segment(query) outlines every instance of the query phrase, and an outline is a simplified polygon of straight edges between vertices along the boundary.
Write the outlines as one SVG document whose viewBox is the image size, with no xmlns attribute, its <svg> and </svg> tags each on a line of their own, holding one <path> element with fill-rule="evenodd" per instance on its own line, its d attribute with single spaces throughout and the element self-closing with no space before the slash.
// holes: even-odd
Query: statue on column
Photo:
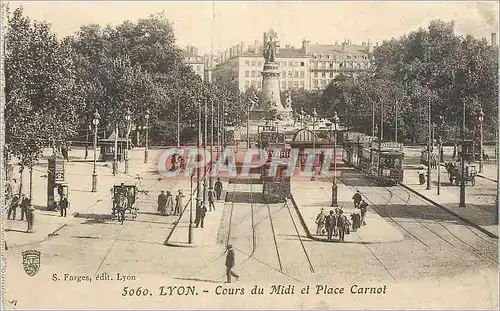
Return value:
<svg viewBox="0 0 500 311">
<path fill-rule="evenodd" d="M 276 53 L 276 51 L 279 46 L 277 35 L 275 31 L 271 29 L 266 33 L 264 33 L 264 50 L 263 55 L 266 62 L 266 63 L 273 62 L 275 61 Z"/>
</svg>

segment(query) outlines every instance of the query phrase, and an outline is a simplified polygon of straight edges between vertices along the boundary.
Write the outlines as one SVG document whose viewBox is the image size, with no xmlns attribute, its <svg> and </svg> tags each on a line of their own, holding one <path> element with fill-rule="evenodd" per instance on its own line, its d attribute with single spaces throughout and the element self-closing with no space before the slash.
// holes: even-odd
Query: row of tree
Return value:
<svg viewBox="0 0 500 311">
<path fill-rule="evenodd" d="M 247 100 L 246 95 L 239 92 L 237 85 L 231 81 L 220 81 L 212 84 L 205 82 L 184 63 L 181 51 L 175 44 L 175 37 L 172 25 L 162 13 L 132 22 L 127 21 L 115 27 L 94 25 L 83 26 L 77 33 L 59 40 L 46 22 L 31 21 L 19 8 L 8 14 L 5 55 L 6 97 L 5 116 L 8 153 L 19 158 L 24 166 L 32 166 L 39 156 L 42 148 L 52 142 L 57 145 L 64 145 L 70 141 L 86 141 L 85 133 L 93 121 L 95 110 L 100 114 L 99 135 L 106 130 L 108 136 L 118 125 L 120 133 L 124 133 L 128 124 L 126 120 L 127 110 L 131 111 L 132 123 L 140 127 L 146 122 L 145 113 L 149 111 L 150 136 L 153 142 L 175 141 L 177 128 L 177 112 L 180 105 L 180 125 L 183 139 L 197 136 L 194 128 L 198 122 L 198 106 L 206 102 L 217 108 L 214 113 L 225 114 L 228 121 L 241 119 L 246 110 Z"/>
<path fill-rule="evenodd" d="M 466 138 L 470 139 L 479 134 L 479 120 L 481 108 L 484 114 L 484 130 L 486 138 L 493 139 L 498 123 L 497 115 L 498 103 L 498 48 L 490 45 L 484 40 L 477 40 L 470 36 L 465 37 L 455 34 L 453 22 L 432 21 L 426 30 L 422 28 L 402 37 L 389 40 L 374 49 L 372 70 L 355 74 L 340 74 L 323 92 L 305 91 L 297 91 L 293 93 L 295 112 L 303 109 L 310 114 L 315 108 L 320 116 L 332 116 L 336 110 L 343 123 L 352 129 L 372 135 L 374 115 L 377 129 L 381 128 L 381 112 L 383 116 L 383 131 L 385 139 L 394 139 L 397 119 L 398 125 L 398 140 L 413 143 L 425 142 L 428 126 L 428 107 L 431 106 L 431 122 L 436 127 L 435 134 L 449 141 L 460 135 L 460 130 L 465 106 Z"/>
</svg>

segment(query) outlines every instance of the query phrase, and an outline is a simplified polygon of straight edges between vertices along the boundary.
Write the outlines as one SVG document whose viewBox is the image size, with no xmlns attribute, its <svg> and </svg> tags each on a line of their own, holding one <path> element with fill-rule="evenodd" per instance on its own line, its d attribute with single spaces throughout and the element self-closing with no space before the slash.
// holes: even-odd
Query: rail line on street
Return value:
<svg viewBox="0 0 500 311">
<path fill-rule="evenodd" d="M 496 264 L 497 260 L 483 253 L 478 249 L 471 244 L 465 241 L 450 230 L 442 223 L 434 219 L 431 220 L 440 226 L 447 232 L 457 240 L 465 245 L 470 253 L 479 258 L 484 260 L 486 259 Z M 451 242 L 441 235 L 432 230 L 427 226 L 420 221 L 414 220 L 424 228 L 432 233 L 451 246 L 456 248 L 456 245 Z M 489 241 L 481 237 L 471 229 L 467 226 L 464 226 L 467 228 L 473 233 L 488 243 L 493 244 Z M 386 187 L 387 191 L 393 194 L 393 196 L 403 200 L 402 198 Z M 412 195 L 406 190 L 403 188 L 399 188 L 399 190 L 402 190 L 411 197 L 416 197 Z M 406 210 L 408 215 L 411 216 L 411 210 L 407 209 L 403 209 Z M 422 199 L 417 197 L 421 202 L 427 203 Z M 409 200 L 404 203 L 407 208 Z"/>
<path fill-rule="evenodd" d="M 412 237 L 427 248 L 429 248 L 429 245 L 423 241 L 411 232 L 400 223 L 387 213 L 387 207 L 390 205 L 391 197 L 387 200 L 385 207 L 381 208 L 380 204 L 375 204 L 372 200 L 365 196 L 364 196 L 366 200 L 370 202 L 372 207 L 377 210 L 378 213 L 383 215 L 391 220 L 392 224 L 393 223 L 400 228 L 406 233 Z M 352 190 L 357 191 L 360 189 L 356 187 L 349 185 L 345 182 L 341 178 L 337 177 L 337 180 L 343 183 L 346 187 L 351 189 Z"/>
</svg>

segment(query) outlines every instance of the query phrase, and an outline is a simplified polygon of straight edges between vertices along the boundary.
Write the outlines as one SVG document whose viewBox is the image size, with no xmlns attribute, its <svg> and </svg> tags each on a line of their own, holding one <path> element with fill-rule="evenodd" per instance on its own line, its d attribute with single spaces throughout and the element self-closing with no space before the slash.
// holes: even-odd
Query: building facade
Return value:
<svg viewBox="0 0 500 311">
<path fill-rule="evenodd" d="M 287 45 L 277 50 L 276 61 L 281 72 L 280 79 L 280 87 L 282 91 L 291 89 L 320 90 L 325 88 L 341 72 L 354 74 L 370 67 L 370 56 L 372 52 L 370 43 L 364 43 L 360 45 L 354 45 L 347 41 L 330 45 L 312 44 L 308 41 L 304 40 L 300 49 Z M 247 49 L 243 50 L 244 45 L 240 44 L 225 51 L 218 56 L 219 63 L 213 68 L 213 79 L 229 79 L 237 82 L 241 92 L 253 87 L 257 89 L 262 89 L 262 82 L 261 71 L 263 67 L 264 59 L 262 53 L 263 46 L 256 42 Z"/>
<path fill-rule="evenodd" d="M 182 55 L 184 59 L 184 63 L 192 68 L 195 73 L 200 76 L 202 80 L 205 80 L 205 62 L 203 57 L 198 55 L 198 50 L 196 47 L 192 46 L 188 46 L 186 49 L 182 51 Z"/>
</svg>

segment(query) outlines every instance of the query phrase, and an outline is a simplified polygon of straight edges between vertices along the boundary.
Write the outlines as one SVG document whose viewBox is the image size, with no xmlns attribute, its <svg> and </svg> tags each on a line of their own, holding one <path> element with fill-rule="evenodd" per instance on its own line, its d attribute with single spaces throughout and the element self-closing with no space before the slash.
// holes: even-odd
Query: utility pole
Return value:
<svg viewBox="0 0 500 311">
<path fill-rule="evenodd" d="M 211 106 L 211 110 L 210 108 L 211 114 L 210 112 L 211 118 L 211 139 L 210 158 L 210 171 L 209 184 L 209 188 L 213 188 L 213 181 L 212 172 L 214 160 L 213 157 L 214 157 L 213 153 L 214 145 L 214 107 L 212 97 L 210 100 Z"/>
<path fill-rule="evenodd" d="M 399 142 L 398 141 L 398 101 L 396 98 L 395 105 L 395 143 Z"/>
<path fill-rule="evenodd" d="M 201 107 L 202 103 L 198 101 L 198 140 L 197 145 L 198 149 L 197 156 L 198 162 L 200 158 L 201 146 L 202 137 L 201 116 Z M 197 165 L 197 196 L 196 200 L 197 202 L 196 207 L 198 208 L 199 207 L 201 203 L 203 198 L 202 199 L 201 178 L 201 174 L 200 165 Z"/>
<path fill-rule="evenodd" d="M 463 110 L 462 123 L 461 134 L 462 138 L 461 165 L 461 172 L 462 170 L 460 181 L 460 192 L 459 207 L 466 207 L 465 200 L 465 182 L 464 178 L 465 170 L 465 128 L 466 124 L 465 123 L 466 109 L 465 100 L 463 100 Z"/>
<path fill-rule="evenodd" d="M 205 98 L 204 107 L 204 149 L 206 150 L 208 146 L 207 141 L 207 131 L 208 111 L 207 112 L 208 105 L 207 101 Z M 206 165 L 204 165 L 203 186 L 203 202 L 206 207 L 208 197 L 207 199 L 208 194 L 207 183 L 207 169 Z M 206 159 L 204 159 L 205 163 L 207 163 Z"/>
<path fill-rule="evenodd" d="M 431 102 L 429 98 L 428 100 L 428 127 L 427 156 L 427 185 L 426 190 L 430 190 L 431 188 L 431 129 Z"/>
</svg>

